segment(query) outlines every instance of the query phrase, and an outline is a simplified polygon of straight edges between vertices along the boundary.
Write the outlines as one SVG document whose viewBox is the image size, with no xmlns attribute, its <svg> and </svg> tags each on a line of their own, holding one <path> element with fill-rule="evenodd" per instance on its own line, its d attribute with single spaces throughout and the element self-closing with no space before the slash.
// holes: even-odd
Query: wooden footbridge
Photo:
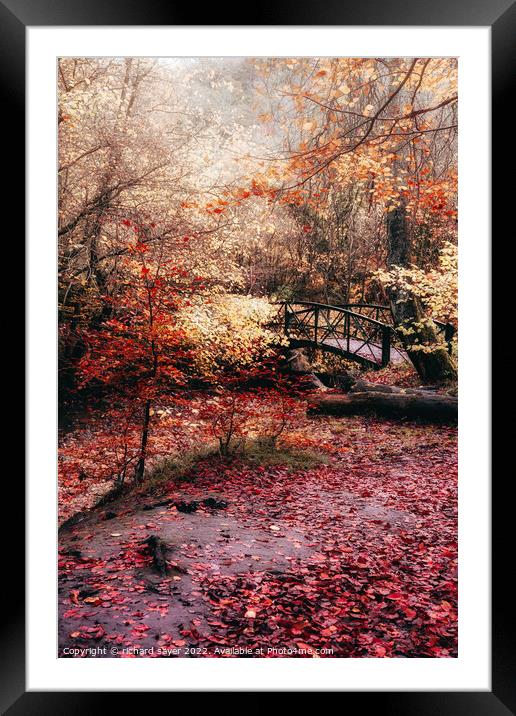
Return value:
<svg viewBox="0 0 516 716">
<path fill-rule="evenodd" d="M 331 352 L 370 368 L 379 369 L 391 363 L 400 363 L 409 359 L 396 332 L 390 307 L 378 304 L 354 303 L 336 306 L 304 301 L 284 302 L 280 305 L 279 315 L 281 319 L 278 323 L 282 326 L 284 335 L 288 337 L 292 347 L 303 347 Z M 450 351 L 454 328 L 451 324 L 446 324 L 434 319 L 437 332 L 444 338 Z"/>
</svg>

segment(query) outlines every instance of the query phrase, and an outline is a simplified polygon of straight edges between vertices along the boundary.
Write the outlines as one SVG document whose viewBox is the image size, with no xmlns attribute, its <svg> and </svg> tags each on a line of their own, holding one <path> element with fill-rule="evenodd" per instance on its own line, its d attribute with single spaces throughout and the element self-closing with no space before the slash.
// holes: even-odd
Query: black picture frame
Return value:
<svg viewBox="0 0 516 716">
<path fill-rule="evenodd" d="M 202 8 L 203 25 L 237 25 L 490 26 L 492 34 L 493 150 L 493 234 L 500 233 L 504 214 L 514 201 L 511 182 L 506 181 L 504 172 L 512 146 L 505 134 L 510 81 L 514 73 L 514 49 L 516 34 L 516 5 L 510 0 L 437 0 L 408 3 L 404 0 L 363 0 L 348 5 L 336 0 L 324 2 L 264 0 L 246 7 L 247 16 L 234 23 L 229 5 L 211 4 Z M 22 148 L 24 144 L 25 33 L 27 26 L 134 25 L 198 25 L 200 10 L 184 4 L 160 0 L 0 0 L 0 84 L 4 99 L 2 112 L 11 145 L 16 147 L 17 159 L 10 161 L 7 205 L 11 216 L 17 206 L 14 240 L 20 243 L 24 168 Z M 456 692 L 344 692 L 341 701 L 348 708 L 355 702 L 383 714 L 432 716 L 461 715 L 505 716 L 516 711 L 516 677 L 513 597 L 507 593 L 508 576 L 513 560 L 508 548 L 512 541 L 511 502 L 506 499 L 504 478 L 510 467 L 493 481 L 492 628 L 492 691 Z M 22 518 L 24 501 L 24 481 L 12 477 L 5 501 L 18 511 L 15 543 L 5 532 L 3 543 L 4 573 L 8 578 L 3 591 L 9 594 L 9 605 L 2 611 L 0 708 L 11 716 L 34 714 L 92 714 L 100 709 L 120 711 L 120 692 L 25 692 L 25 616 Z M 493 455 L 510 443 L 508 428 L 500 424 L 494 432 Z M 494 283 L 493 300 L 499 299 L 503 281 Z M 132 705 L 144 704 L 140 693 L 131 693 Z M 13 314 L 19 315 L 20 308 L 19 303 Z"/>
</svg>

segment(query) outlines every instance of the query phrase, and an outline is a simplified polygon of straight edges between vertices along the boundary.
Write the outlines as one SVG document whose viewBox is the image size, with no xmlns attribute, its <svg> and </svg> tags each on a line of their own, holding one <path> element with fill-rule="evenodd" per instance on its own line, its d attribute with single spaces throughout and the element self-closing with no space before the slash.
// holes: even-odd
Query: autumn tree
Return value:
<svg viewBox="0 0 516 716">
<path fill-rule="evenodd" d="M 153 404 L 166 390 L 170 392 L 182 382 L 188 354 L 184 346 L 184 333 L 177 323 L 177 315 L 181 305 L 193 292 L 198 281 L 190 279 L 187 272 L 164 259 L 162 247 L 149 248 L 139 237 L 130 246 L 130 253 L 119 268 L 118 287 L 116 298 L 111 294 L 103 297 L 110 309 L 109 317 L 97 325 L 84 330 L 83 338 L 86 350 L 78 365 L 81 386 L 92 384 L 105 391 L 109 400 L 113 394 L 126 399 L 128 411 L 132 414 L 139 412 L 141 416 L 141 435 L 139 453 L 135 468 L 135 481 L 142 482 L 144 474 Z M 126 227 L 135 228 L 141 233 L 142 227 Z"/>
<path fill-rule="evenodd" d="M 276 157 L 274 173 L 280 180 L 264 173 L 264 180 L 275 187 L 279 201 L 308 208 L 325 220 L 330 216 L 334 194 L 352 186 L 365 208 L 380 207 L 385 217 L 386 265 L 408 266 L 414 256 L 425 256 L 424 236 L 429 233 L 437 246 L 445 239 L 454 240 L 456 233 L 456 144 L 457 117 L 456 61 L 448 59 L 414 58 L 331 58 L 257 61 L 264 78 L 278 71 L 285 81 L 271 96 L 271 111 L 263 121 L 277 121 L 286 135 L 282 155 Z M 456 376 L 456 369 L 451 358 L 439 345 L 432 324 L 422 321 L 422 309 L 414 295 L 391 292 L 389 296 L 396 324 L 411 331 L 411 340 L 435 348 L 431 352 L 409 353 L 422 379 L 432 381 Z"/>
<path fill-rule="evenodd" d="M 235 246 L 242 243 L 243 226 L 239 219 L 242 207 L 237 200 L 227 201 L 231 186 L 242 169 L 228 147 L 247 141 L 252 125 L 241 118 L 243 92 L 249 75 L 235 62 L 233 79 L 201 63 L 177 62 L 172 68 L 168 63 L 142 58 L 85 59 L 69 58 L 59 60 L 59 291 L 61 388 L 73 389 L 75 367 L 86 349 L 81 339 L 85 329 L 99 327 L 111 316 L 113 303 L 121 288 L 119 268 L 130 254 L 135 237 L 142 246 L 157 247 L 192 276 L 203 276 L 206 287 L 224 291 L 240 291 L 243 274 L 235 257 Z M 208 152 L 214 142 L 229 149 L 220 155 Z M 220 92 L 225 91 L 228 102 L 221 107 Z M 234 133 L 227 130 L 239 118 Z"/>
</svg>

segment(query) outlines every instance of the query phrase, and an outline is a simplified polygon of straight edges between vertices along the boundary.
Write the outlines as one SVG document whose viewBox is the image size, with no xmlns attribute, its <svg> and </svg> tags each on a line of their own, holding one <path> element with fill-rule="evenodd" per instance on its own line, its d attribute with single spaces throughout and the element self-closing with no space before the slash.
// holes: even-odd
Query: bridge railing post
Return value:
<svg viewBox="0 0 516 716">
<path fill-rule="evenodd" d="M 315 307 L 314 318 L 314 341 L 316 345 L 318 342 L 318 332 L 319 312 L 319 307 L 317 306 Z"/>
<path fill-rule="evenodd" d="M 284 332 L 287 337 L 289 333 L 290 316 L 289 318 L 288 304 L 286 302 L 284 305 Z"/>
<path fill-rule="evenodd" d="M 455 333 L 455 328 L 452 323 L 447 323 L 445 327 L 445 341 L 447 344 L 448 352 L 451 356 L 452 352 L 452 340 Z"/>
<path fill-rule="evenodd" d="M 384 326 L 382 329 L 382 367 L 386 367 L 390 362 L 391 340 L 391 328 L 388 326 Z"/>
</svg>

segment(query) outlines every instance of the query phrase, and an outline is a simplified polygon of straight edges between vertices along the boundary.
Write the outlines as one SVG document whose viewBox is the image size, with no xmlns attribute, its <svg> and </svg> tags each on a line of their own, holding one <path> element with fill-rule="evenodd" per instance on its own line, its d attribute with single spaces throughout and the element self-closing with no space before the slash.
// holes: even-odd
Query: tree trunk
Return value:
<svg viewBox="0 0 516 716">
<path fill-rule="evenodd" d="M 439 341 L 433 324 L 425 315 L 420 300 L 405 288 L 392 287 L 388 290 L 395 326 L 400 329 L 399 334 L 409 357 L 421 379 L 427 383 L 438 383 L 457 378 L 457 369 L 445 346 L 437 347 Z M 405 206 L 401 205 L 387 214 L 388 258 L 389 269 L 395 266 L 407 267 L 410 265 L 410 241 Z M 416 347 L 431 347 L 431 351 L 417 350 Z"/>
<path fill-rule="evenodd" d="M 150 416 L 151 400 L 147 399 L 145 404 L 143 425 L 139 459 L 135 469 L 135 481 L 142 484 L 144 475 L 149 428 Z"/>
<path fill-rule="evenodd" d="M 428 422 L 445 423 L 457 423 L 458 401 L 455 397 L 444 395 L 431 395 L 372 392 L 362 392 L 364 393 L 336 394 L 315 396 L 311 398 L 309 411 L 314 413 L 334 415 L 339 416 L 372 413 L 386 417 L 420 419 Z"/>
</svg>

